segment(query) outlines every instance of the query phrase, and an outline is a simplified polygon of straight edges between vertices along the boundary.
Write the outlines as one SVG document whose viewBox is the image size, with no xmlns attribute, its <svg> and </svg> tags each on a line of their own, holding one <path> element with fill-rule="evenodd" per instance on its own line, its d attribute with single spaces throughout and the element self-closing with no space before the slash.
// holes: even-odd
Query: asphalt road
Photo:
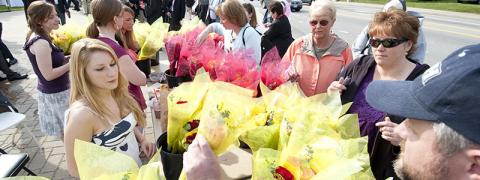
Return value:
<svg viewBox="0 0 480 180">
<path fill-rule="evenodd" d="M 431 65 L 442 60 L 455 50 L 467 45 L 476 44 L 480 43 L 480 15 L 469 14 L 411 8 L 406 9 L 410 11 L 416 11 L 422 14 L 425 18 L 422 26 L 427 40 L 427 50 L 425 62 Z M 374 13 L 382 10 L 383 5 L 375 5 L 355 3 L 337 2 L 337 20 L 332 30 L 352 45 L 356 37 L 372 18 Z M 310 28 L 308 24 L 309 12 L 310 7 L 304 3 L 301 12 L 293 12 L 289 18 L 292 28 L 294 38 L 297 38 L 310 32 Z M 260 8 L 258 1 L 251 2 L 257 7 L 257 13 L 259 17 L 263 17 L 265 10 Z"/>
</svg>

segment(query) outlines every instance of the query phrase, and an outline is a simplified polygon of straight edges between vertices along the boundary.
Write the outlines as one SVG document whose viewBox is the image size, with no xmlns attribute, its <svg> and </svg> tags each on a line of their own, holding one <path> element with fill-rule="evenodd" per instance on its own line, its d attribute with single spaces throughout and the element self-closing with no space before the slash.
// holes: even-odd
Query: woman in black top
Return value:
<svg viewBox="0 0 480 180">
<path fill-rule="evenodd" d="M 288 18 L 284 14 L 282 3 L 278 1 L 272 1 L 268 7 L 269 10 L 274 20 L 267 31 L 264 33 L 262 41 L 270 41 L 272 45 L 277 47 L 278 50 L 281 57 L 284 55 L 290 45 L 294 40 L 292 36 L 291 27 Z"/>
</svg>

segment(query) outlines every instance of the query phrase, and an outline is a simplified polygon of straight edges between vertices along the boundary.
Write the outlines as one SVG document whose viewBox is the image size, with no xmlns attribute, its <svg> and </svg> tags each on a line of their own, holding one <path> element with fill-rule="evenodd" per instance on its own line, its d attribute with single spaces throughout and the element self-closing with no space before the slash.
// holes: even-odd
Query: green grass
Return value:
<svg viewBox="0 0 480 180">
<path fill-rule="evenodd" d="M 8 12 L 8 7 L 4 5 L 0 5 L 0 12 Z M 18 11 L 22 10 L 23 12 L 23 7 L 12 7 L 11 9 L 10 7 L 10 11 Z"/>
<path fill-rule="evenodd" d="M 457 3 L 457 0 L 433 0 L 429 1 L 409 0 L 407 2 L 407 7 L 412 7 L 430 9 L 440 10 L 451 11 L 460 12 L 471 13 L 480 14 L 480 4 L 473 4 Z M 384 4 L 388 1 L 386 0 L 351 0 L 354 2 L 368 3 L 379 4 Z"/>
</svg>

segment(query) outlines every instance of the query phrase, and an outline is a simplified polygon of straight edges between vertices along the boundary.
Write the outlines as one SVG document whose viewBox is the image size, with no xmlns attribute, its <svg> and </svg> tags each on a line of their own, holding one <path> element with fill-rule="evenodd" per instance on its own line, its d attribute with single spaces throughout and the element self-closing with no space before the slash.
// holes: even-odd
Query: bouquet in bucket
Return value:
<svg viewBox="0 0 480 180">
<path fill-rule="evenodd" d="M 142 46 L 145 42 L 151 28 L 149 24 L 145 22 L 135 22 L 133 26 L 133 30 L 135 38 L 139 45 Z"/>
<path fill-rule="evenodd" d="M 82 141 L 77 139 L 75 142 L 74 154 L 80 178 L 81 179 L 107 180 L 112 179 L 145 180 L 143 179 L 154 180 L 165 180 L 161 166 L 160 162 L 158 162 L 158 151 L 152 158 L 148 164 L 144 165 L 139 168 L 136 162 L 129 156 L 89 142 Z"/>
<path fill-rule="evenodd" d="M 278 53 L 278 51 L 276 47 L 274 47 L 266 53 L 265 54 L 262 59 L 261 70 L 261 79 L 264 84 L 271 90 L 272 90 L 286 82 L 289 78 L 287 71 L 290 66 L 291 62 L 284 60 L 282 62 L 282 59 Z"/>
<path fill-rule="evenodd" d="M 190 76 L 193 77 L 195 76 L 197 71 L 201 68 L 205 69 L 209 74 L 212 80 L 217 78 L 215 70 L 219 65 L 223 64 L 224 58 L 223 41 L 223 37 L 213 33 L 211 33 L 205 41 L 198 47 L 193 50 L 192 56 L 188 57 L 188 61 L 190 62 Z"/>
<path fill-rule="evenodd" d="M 296 108 L 300 102 L 301 98 L 306 98 L 296 84 L 288 82 L 275 90 L 271 91 L 261 83 L 260 84 L 263 96 L 259 98 L 260 102 L 258 104 L 260 110 L 253 119 L 255 122 L 255 128 L 247 131 L 241 135 L 240 139 L 247 144 L 252 150 L 254 152 L 261 148 L 270 148 L 278 151 L 280 136 L 280 129 L 285 118 L 284 116 L 286 111 L 292 108 Z"/>
<path fill-rule="evenodd" d="M 168 39 L 165 44 L 165 49 L 170 65 L 169 64 L 170 75 L 175 75 L 174 73 L 176 72 L 177 68 L 178 61 L 180 57 L 180 53 L 182 48 L 183 41 L 183 37 L 179 35 L 175 36 L 173 36 Z"/>
<path fill-rule="evenodd" d="M 184 153 L 195 137 L 197 132 L 200 121 L 200 114 L 204 104 L 204 98 L 207 93 L 208 88 L 211 81 L 207 73 L 202 73 L 195 77 L 194 82 L 184 83 L 176 88 L 169 94 L 167 99 L 168 111 L 167 138 L 168 150 L 172 153 Z"/>
<path fill-rule="evenodd" d="M 201 114 L 201 119 L 198 133 L 204 135 L 213 151 L 216 155 L 220 155 L 226 151 L 232 144 L 239 146 L 238 137 L 245 131 L 254 127 L 254 122 L 250 120 L 252 118 L 255 106 L 254 99 L 252 98 L 253 92 L 250 90 L 227 83 L 223 82 L 213 82 L 209 88 Z"/>
<path fill-rule="evenodd" d="M 86 29 L 72 22 L 69 22 L 59 27 L 61 28 L 58 29 L 53 31 L 52 34 L 52 41 L 55 45 L 63 50 L 65 54 L 70 54 L 70 51 L 72 44 L 81 39 L 86 37 L 85 33 Z"/>
<path fill-rule="evenodd" d="M 192 55 L 198 48 L 196 44 L 196 39 L 201 32 L 203 31 L 204 27 L 198 27 L 188 32 L 187 31 L 184 35 L 182 46 L 178 62 L 178 68 L 176 72 L 176 76 L 179 77 L 190 75 L 190 66 L 192 58 L 190 58 Z M 199 53 L 198 50 L 197 53 Z"/>
<path fill-rule="evenodd" d="M 278 150 L 266 148 L 262 148 L 257 151 L 254 156 L 253 179 L 351 179 L 355 179 L 361 177 L 361 179 L 373 179 L 370 169 L 367 148 L 367 137 L 360 137 L 357 115 L 344 114 L 350 105 L 342 105 L 338 94 L 331 96 L 322 94 L 315 96 L 303 99 L 296 105 L 300 108 L 295 108 L 286 112 L 282 121 L 282 127 L 287 120 L 291 123 L 285 128 L 280 127 L 280 136 L 285 136 L 283 145 Z M 285 131 L 290 131 L 287 133 L 281 133 Z"/>
<path fill-rule="evenodd" d="M 163 23 L 163 19 L 159 17 L 151 26 L 145 23 L 135 23 L 139 25 L 134 25 L 134 31 L 138 42 L 141 48 L 139 54 L 139 60 L 152 59 L 155 57 L 157 51 L 164 46 L 164 40 L 168 32 L 169 24 Z"/>
<path fill-rule="evenodd" d="M 258 84 L 260 80 L 260 72 L 256 63 L 253 57 L 251 56 L 252 52 L 250 50 L 246 51 L 235 51 L 229 52 L 225 54 L 224 59 L 225 59 L 221 65 L 217 66 L 215 70 L 217 78 L 214 80 L 218 81 L 222 81 L 226 82 L 245 88 L 250 89 L 256 92 Z"/>
</svg>

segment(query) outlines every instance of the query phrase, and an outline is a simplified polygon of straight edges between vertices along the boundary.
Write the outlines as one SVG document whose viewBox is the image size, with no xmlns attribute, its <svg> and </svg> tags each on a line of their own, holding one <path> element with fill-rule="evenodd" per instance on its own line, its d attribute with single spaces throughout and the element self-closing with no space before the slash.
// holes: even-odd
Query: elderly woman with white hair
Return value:
<svg viewBox="0 0 480 180">
<path fill-rule="evenodd" d="M 292 65 L 289 72 L 293 80 L 298 81 L 301 88 L 305 95 L 310 96 L 317 94 L 326 92 L 327 88 L 335 79 L 340 70 L 352 61 L 351 49 L 349 44 L 331 31 L 336 19 L 336 9 L 334 3 L 328 0 L 317 0 L 311 6 L 309 20 L 311 31 L 312 32 L 294 41 L 289 47 L 282 59 L 291 61 Z"/>
</svg>

